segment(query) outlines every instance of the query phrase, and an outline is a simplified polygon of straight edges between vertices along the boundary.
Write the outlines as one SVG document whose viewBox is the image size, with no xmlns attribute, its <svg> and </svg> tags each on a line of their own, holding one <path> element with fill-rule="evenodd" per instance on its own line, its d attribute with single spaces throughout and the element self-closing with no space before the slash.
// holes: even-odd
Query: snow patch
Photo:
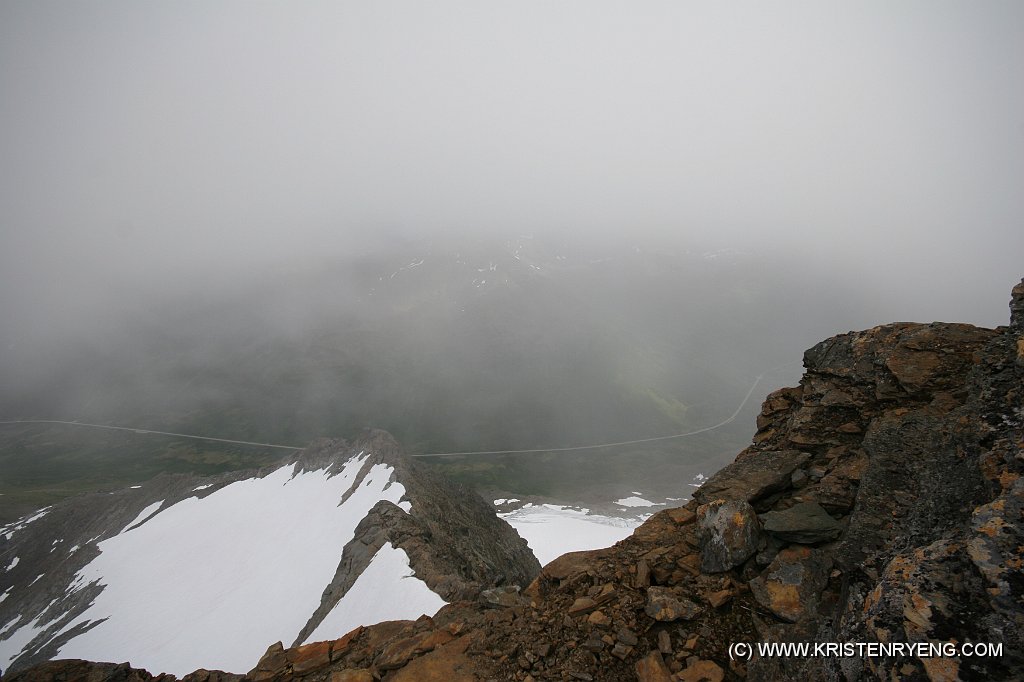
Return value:
<svg viewBox="0 0 1024 682">
<path fill-rule="evenodd" d="M 213 484 L 204 484 L 193 488 L 192 492 L 195 492 L 203 490 L 212 487 Z"/>
<path fill-rule="evenodd" d="M 19 557 L 15 556 L 9 565 L 6 567 L 5 572 L 11 570 L 17 566 L 20 560 Z"/>
<path fill-rule="evenodd" d="M 44 622 L 41 615 L 27 625 L 13 631 L 13 626 L 20 620 L 20 616 L 16 617 L 5 625 L 0 631 L 0 637 L 7 637 L 0 641 L 0 669 L 6 670 L 13 661 L 20 656 L 22 652 L 46 627 L 53 619 Z M 46 614 L 44 613 L 58 600 L 54 599 L 42 610 L 41 614 Z M 53 640 L 52 636 L 49 641 Z"/>
<path fill-rule="evenodd" d="M 643 507 L 664 506 L 665 503 L 658 503 L 647 500 L 634 494 L 634 496 L 619 499 L 615 501 L 615 504 L 625 507 Z"/>
<path fill-rule="evenodd" d="M 38 634 L 41 629 L 38 619 L 18 629 L 8 632 L 8 628 L 12 628 L 21 619 L 17 616 L 13 621 L 9 622 L 0 633 L 0 635 L 6 635 L 6 639 L 0 641 L 0 668 L 7 670 L 10 664 L 20 655 L 22 651 Z"/>
<path fill-rule="evenodd" d="M 3 533 L 6 539 L 9 540 L 13 537 L 14 533 L 22 529 L 29 524 L 44 516 L 50 510 L 50 505 L 27 517 L 24 517 L 0 529 L 0 533 Z"/>
<path fill-rule="evenodd" d="M 160 506 L 163 504 L 164 500 L 160 500 L 147 506 L 128 524 L 122 529 L 121 533 L 124 533 L 131 529 L 135 526 L 142 523 L 156 513 Z"/>
<path fill-rule="evenodd" d="M 407 554 L 400 548 L 396 548 L 387 542 L 374 556 L 370 563 L 345 595 L 334 607 L 306 641 L 321 641 L 339 638 L 359 625 L 368 625 L 388 620 L 413 620 L 424 614 L 431 616 L 447 603 L 429 588 L 426 583 L 416 577 L 410 566 Z"/>
<path fill-rule="evenodd" d="M 528 503 L 516 511 L 499 515 L 515 528 L 519 535 L 525 539 L 539 561 L 543 565 L 568 552 L 602 548 L 610 546 L 631 534 L 634 528 L 640 525 L 640 520 L 589 514 L 585 511 L 553 504 L 533 505 Z"/>
</svg>

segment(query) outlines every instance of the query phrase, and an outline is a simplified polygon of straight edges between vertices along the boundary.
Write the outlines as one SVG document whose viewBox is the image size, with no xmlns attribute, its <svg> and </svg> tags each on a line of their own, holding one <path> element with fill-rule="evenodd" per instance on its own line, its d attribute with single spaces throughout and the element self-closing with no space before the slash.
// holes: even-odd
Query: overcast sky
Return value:
<svg viewBox="0 0 1024 682">
<path fill-rule="evenodd" d="M 418 232 L 446 229 L 569 234 L 649 233 L 680 241 L 834 261 L 836 277 L 852 278 L 883 297 L 891 286 L 903 287 L 911 319 L 949 318 L 991 325 L 1005 322 L 1009 289 L 1024 273 L 1024 3 L 1016 2 L 492 2 L 61 2 L 4 0 L 0 5 L 0 310 L 6 323 L 37 325 L 77 312 L 116 308 L 124 298 L 192 287 L 217 287 L 261 268 L 303 263 L 358 247 L 373 231 L 387 228 Z"/>
</svg>

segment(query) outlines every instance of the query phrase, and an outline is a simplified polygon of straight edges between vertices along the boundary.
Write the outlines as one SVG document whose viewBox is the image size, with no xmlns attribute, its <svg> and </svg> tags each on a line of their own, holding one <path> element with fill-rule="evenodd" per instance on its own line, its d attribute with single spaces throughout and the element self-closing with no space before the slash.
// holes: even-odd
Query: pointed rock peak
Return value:
<svg viewBox="0 0 1024 682">
<path fill-rule="evenodd" d="M 382 429 L 366 428 L 354 441 L 352 448 L 372 453 L 382 458 L 384 462 L 394 465 L 401 461 L 406 461 L 406 453 L 394 437 L 388 432 Z"/>
<path fill-rule="evenodd" d="M 391 434 L 384 430 L 367 428 L 352 441 L 341 438 L 322 438 L 314 441 L 299 453 L 295 461 L 298 471 L 304 471 L 341 466 L 355 457 L 366 456 L 369 464 L 385 463 L 395 468 L 402 468 L 409 463 L 404 451 Z"/>
<path fill-rule="evenodd" d="M 1010 322 L 1010 327 L 1015 330 L 1020 331 L 1024 331 L 1024 278 L 1022 281 L 1013 288 L 1011 294 L 1010 309 L 1011 313 Z"/>
</svg>

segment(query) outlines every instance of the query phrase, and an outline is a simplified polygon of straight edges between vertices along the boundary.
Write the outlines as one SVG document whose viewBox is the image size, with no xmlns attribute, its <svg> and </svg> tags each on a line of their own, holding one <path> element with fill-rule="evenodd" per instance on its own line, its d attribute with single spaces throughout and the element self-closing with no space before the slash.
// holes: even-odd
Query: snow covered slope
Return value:
<svg viewBox="0 0 1024 682">
<path fill-rule="evenodd" d="M 374 432 L 366 441 L 350 446 L 333 441 L 307 451 L 294 463 L 241 476 L 201 481 L 188 477 L 163 477 L 139 489 L 72 500 L 42 516 L 11 527 L 0 554 L 22 558 L 0 575 L 0 669 L 17 668 L 48 658 L 79 658 L 103 661 L 128 661 L 152 671 L 184 674 L 200 667 L 246 673 L 272 642 L 294 643 L 338 637 L 357 625 L 434 613 L 453 596 L 463 596 L 476 585 L 526 581 L 530 576 L 493 570 L 510 559 L 502 553 L 480 561 L 488 550 L 476 548 L 472 557 L 434 556 L 428 544 L 403 539 L 435 535 L 448 552 L 458 544 L 444 541 L 447 525 L 416 516 L 434 514 L 455 496 L 475 511 L 456 520 L 458 534 L 506 535 L 503 549 L 529 556 L 524 542 L 481 501 L 448 489 L 397 454 L 397 445 L 385 434 Z M 476 574 L 460 575 L 450 565 L 478 563 Z M 491 518 L 480 519 L 474 504 Z M 395 544 L 402 537 L 409 552 Z"/>
</svg>

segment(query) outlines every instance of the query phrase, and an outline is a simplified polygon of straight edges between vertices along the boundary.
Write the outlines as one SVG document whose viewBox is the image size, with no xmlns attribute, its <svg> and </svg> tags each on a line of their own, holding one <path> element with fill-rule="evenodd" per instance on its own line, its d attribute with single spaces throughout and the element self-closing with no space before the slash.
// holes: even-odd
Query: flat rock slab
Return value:
<svg viewBox="0 0 1024 682">
<path fill-rule="evenodd" d="M 818 602 L 819 596 L 826 586 L 832 563 L 831 559 L 821 551 L 802 546 L 782 549 L 763 574 L 750 582 L 751 591 L 758 602 L 782 620 L 795 622 L 813 614 Z"/>
<path fill-rule="evenodd" d="M 790 478 L 793 472 L 809 460 L 810 455 L 796 450 L 771 451 L 751 453 L 723 468 L 694 492 L 693 496 L 699 503 L 704 504 L 716 499 L 755 501 L 771 493 L 784 489 L 790 485 Z"/>
<path fill-rule="evenodd" d="M 762 527 L 768 533 L 783 540 L 804 544 L 813 544 L 836 539 L 841 532 L 841 525 L 817 502 L 803 502 L 781 511 L 770 512 L 760 515 Z"/>
<path fill-rule="evenodd" d="M 727 571 L 741 564 L 757 552 L 761 536 L 760 522 L 755 511 L 750 504 L 742 500 L 716 500 L 698 507 L 698 540 L 700 547 L 700 569 L 707 573 L 718 573 Z"/>
</svg>

